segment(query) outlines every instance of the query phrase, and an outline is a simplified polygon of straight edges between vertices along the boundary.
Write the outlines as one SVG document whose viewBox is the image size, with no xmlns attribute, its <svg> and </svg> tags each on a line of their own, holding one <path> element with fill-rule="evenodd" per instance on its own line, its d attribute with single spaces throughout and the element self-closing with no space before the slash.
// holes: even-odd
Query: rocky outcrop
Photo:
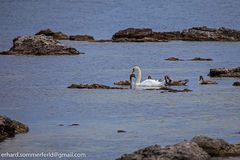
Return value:
<svg viewBox="0 0 240 160">
<path fill-rule="evenodd" d="M 171 146 L 170 145 L 163 148 L 159 145 L 150 146 L 143 149 L 141 149 L 131 154 L 126 154 L 116 160 L 208 160 L 210 157 L 203 149 L 199 147 L 196 143 L 188 141 L 185 141 Z"/>
<path fill-rule="evenodd" d="M 235 30 L 227 28 L 222 27 L 217 29 L 213 28 L 209 28 L 205 26 L 201 27 L 195 27 L 188 29 L 183 30 L 181 33 L 181 40 L 190 41 L 240 41 L 240 31 Z"/>
<path fill-rule="evenodd" d="M 210 69 L 210 71 L 208 75 L 212 77 L 240 77 L 240 67 L 236 67 L 238 68 L 224 68 Z"/>
<path fill-rule="evenodd" d="M 206 58 L 196 57 L 190 60 L 193 61 L 212 61 L 214 60 L 210 58 Z"/>
<path fill-rule="evenodd" d="M 69 40 L 78 41 L 94 41 L 95 40 L 93 36 L 87 35 L 70 35 L 69 38 Z"/>
<path fill-rule="evenodd" d="M 154 32 L 152 29 L 148 28 L 126 28 L 128 29 L 121 30 L 116 33 L 112 36 L 112 40 L 115 42 L 151 42 L 162 41 L 166 41 L 171 40 L 178 39 L 178 36 L 180 36 L 180 32 Z"/>
<path fill-rule="evenodd" d="M 21 133 L 25 133 L 29 131 L 29 130 L 28 126 L 24 124 L 14 120 L 12 120 L 9 118 L 5 116 L 0 116 L 0 142 L 1 142 L 7 138 L 13 137 L 17 134 Z"/>
<path fill-rule="evenodd" d="M 60 44 L 60 43 L 52 38 L 53 37 L 42 35 L 35 35 L 33 36 L 20 36 L 14 39 L 13 41 L 13 45 L 8 51 L 0 52 L 0 54 L 13 55 L 38 55 L 36 56 L 43 55 L 77 55 L 81 53 L 74 48 Z"/>
<path fill-rule="evenodd" d="M 54 38 L 52 39 L 59 40 L 68 40 L 69 38 L 69 36 L 61 32 L 53 32 L 53 31 L 49 29 L 44 29 L 46 30 L 42 30 L 35 34 L 36 35 L 40 35 L 51 36 Z"/>
<path fill-rule="evenodd" d="M 67 88 L 76 89 L 125 89 L 127 88 L 116 87 L 112 87 L 100 84 L 73 84 L 71 85 Z"/>
<path fill-rule="evenodd" d="M 171 61 L 183 61 L 183 60 L 176 57 L 170 57 L 164 60 Z"/>
<path fill-rule="evenodd" d="M 112 37 L 113 42 L 158 42 L 174 40 L 193 41 L 240 41 L 240 31 L 222 27 L 217 29 L 213 28 L 209 28 L 205 26 L 201 27 L 195 27 L 181 31 L 163 32 L 156 32 L 149 28 L 129 28 L 116 32 Z"/>
<path fill-rule="evenodd" d="M 126 154 L 117 159 L 118 160 L 157 160 L 155 159 L 164 160 L 208 160 L 212 158 L 210 157 L 218 157 L 235 156 L 239 156 L 240 154 L 240 144 L 230 144 L 221 139 L 215 139 L 203 136 L 196 136 L 190 141 L 184 141 L 180 143 L 174 145 L 170 145 L 162 148 L 160 145 L 156 145 L 147 147 L 143 149 L 141 149 L 130 154 Z"/>
<path fill-rule="evenodd" d="M 221 157 L 236 156 L 240 156 L 240 144 L 230 144 L 225 141 L 222 139 L 215 139 L 204 136 L 197 136 L 190 140 L 198 144 L 199 148 L 200 147 L 210 155 L 216 157 Z"/>
<path fill-rule="evenodd" d="M 121 80 L 123 81 L 114 82 L 114 85 L 120 85 L 127 86 L 131 85 L 130 81 L 128 80 Z"/>
<path fill-rule="evenodd" d="M 234 81 L 233 86 L 240 86 L 240 82 L 235 82 Z"/>
</svg>

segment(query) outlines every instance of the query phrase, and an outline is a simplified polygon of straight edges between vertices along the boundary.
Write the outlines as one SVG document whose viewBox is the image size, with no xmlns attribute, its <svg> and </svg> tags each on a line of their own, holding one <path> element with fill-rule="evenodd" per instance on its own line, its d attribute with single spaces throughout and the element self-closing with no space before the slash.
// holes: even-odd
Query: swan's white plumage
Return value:
<svg viewBox="0 0 240 160">
<path fill-rule="evenodd" d="M 139 66 L 134 66 L 133 71 L 136 71 L 137 72 L 137 76 L 136 85 L 138 87 L 159 87 L 164 86 L 164 82 L 159 81 L 157 80 L 151 79 L 147 79 L 141 82 L 141 78 L 142 78 L 141 74 L 141 70 Z"/>
</svg>

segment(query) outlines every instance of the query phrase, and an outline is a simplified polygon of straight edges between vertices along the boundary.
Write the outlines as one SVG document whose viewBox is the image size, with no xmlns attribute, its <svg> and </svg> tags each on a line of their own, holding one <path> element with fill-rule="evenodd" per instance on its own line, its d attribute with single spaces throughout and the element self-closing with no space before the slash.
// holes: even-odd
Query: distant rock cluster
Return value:
<svg viewBox="0 0 240 160">
<path fill-rule="evenodd" d="M 149 28 L 129 28 L 116 32 L 112 37 L 112 41 L 117 42 L 158 42 L 174 40 L 193 41 L 240 41 L 240 31 L 239 31 L 232 29 L 222 27 L 217 29 L 204 26 L 202 27 L 195 27 L 187 29 L 182 30 L 184 31 L 161 32 L 156 32 Z"/>
</svg>

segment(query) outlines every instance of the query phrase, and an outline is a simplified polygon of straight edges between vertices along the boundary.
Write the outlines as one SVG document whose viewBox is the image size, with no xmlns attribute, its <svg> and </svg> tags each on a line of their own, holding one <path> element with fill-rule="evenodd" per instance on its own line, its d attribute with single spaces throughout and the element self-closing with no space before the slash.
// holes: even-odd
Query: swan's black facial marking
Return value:
<svg viewBox="0 0 240 160">
<path fill-rule="evenodd" d="M 135 71 L 134 67 L 132 70 L 132 73 L 136 72 Z"/>
</svg>

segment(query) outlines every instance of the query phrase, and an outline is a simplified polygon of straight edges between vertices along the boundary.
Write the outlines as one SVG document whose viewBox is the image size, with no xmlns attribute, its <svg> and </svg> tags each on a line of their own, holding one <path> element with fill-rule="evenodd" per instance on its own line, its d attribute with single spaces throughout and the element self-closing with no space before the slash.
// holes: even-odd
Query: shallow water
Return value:
<svg viewBox="0 0 240 160">
<path fill-rule="evenodd" d="M 0 56 L 0 82 L 1 86 L 0 95 L 0 113 L 23 122 L 30 126 L 30 133 L 19 135 L 0 144 L 0 153 L 7 152 L 77 152 L 86 153 L 89 160 L 110 160 L 140 148 L 157 143 L 162 145 L 173 144 L 200 134 L 223 138 L 232 143 L 240 142 L 240 116 L 239 100 L 240 96 L 240 88 L 231 86 L 233 82 L 240 79 L 234 78 L 214 78 L 220 84 L 216 85 L 202 86 L 198 85 L 198 76 L 203 75 L 206 79 L 210 68 L 221 67 L 235 67 L 240 65 L 240 42 L 189 42 L 175 41 L 164 43 L 95 43 L 62 41 L 62 43 L 73 46 L 87 54 L 76 56 Z M 46 27 L 72 34 L 84 33 L 91 34 L 98 38 L 109 38 L 116 31 L 125 27 L 134 26 L 149 27 L 159 30 L 174 30 L 198 25 L 219 26 L 228 26 L 239 29 L 239 10 L 237 10 L 239 1 L 232 1 L 215 3 L 208 1 L 209 6 L 201 1 L 190 2 L 186 1 L 177 2 L 147 1 L 135 1 L 131 4 L 126 1 L 117 2 L 75 1 L 56 1 L 38 1 L 1 1 L 0 32 L 3 37 L 0 41 L 0 51 L 10 47 L 12 38 L 17 35 L 31 34 Z M 176 79 L 190 79 L 188 88 L 194 91 L 190 93 L 162 93 L 158 91 L 134 90 L 76 90 L 66 88 L 72 83 L 97 83 L 112 85 L 114 81 L 128 79 L 131 68 L 136 64 L 140 65 L 145 78 L 149 75 L 158 79 L 167 74 Z M 212 62 L 193 62 L 189 61 L 173 62 L 163 60 L 171 56 L 175 56 L 186 60 L 196 57 L 214 58 Z M 127 130 L 124 134 L 116 133 L 118 129 Z M 138 13 L 142 13 L 139 19 L 134 19 Z M 67 126 L 78 122 L 79 126 Z"/>
</svg>

